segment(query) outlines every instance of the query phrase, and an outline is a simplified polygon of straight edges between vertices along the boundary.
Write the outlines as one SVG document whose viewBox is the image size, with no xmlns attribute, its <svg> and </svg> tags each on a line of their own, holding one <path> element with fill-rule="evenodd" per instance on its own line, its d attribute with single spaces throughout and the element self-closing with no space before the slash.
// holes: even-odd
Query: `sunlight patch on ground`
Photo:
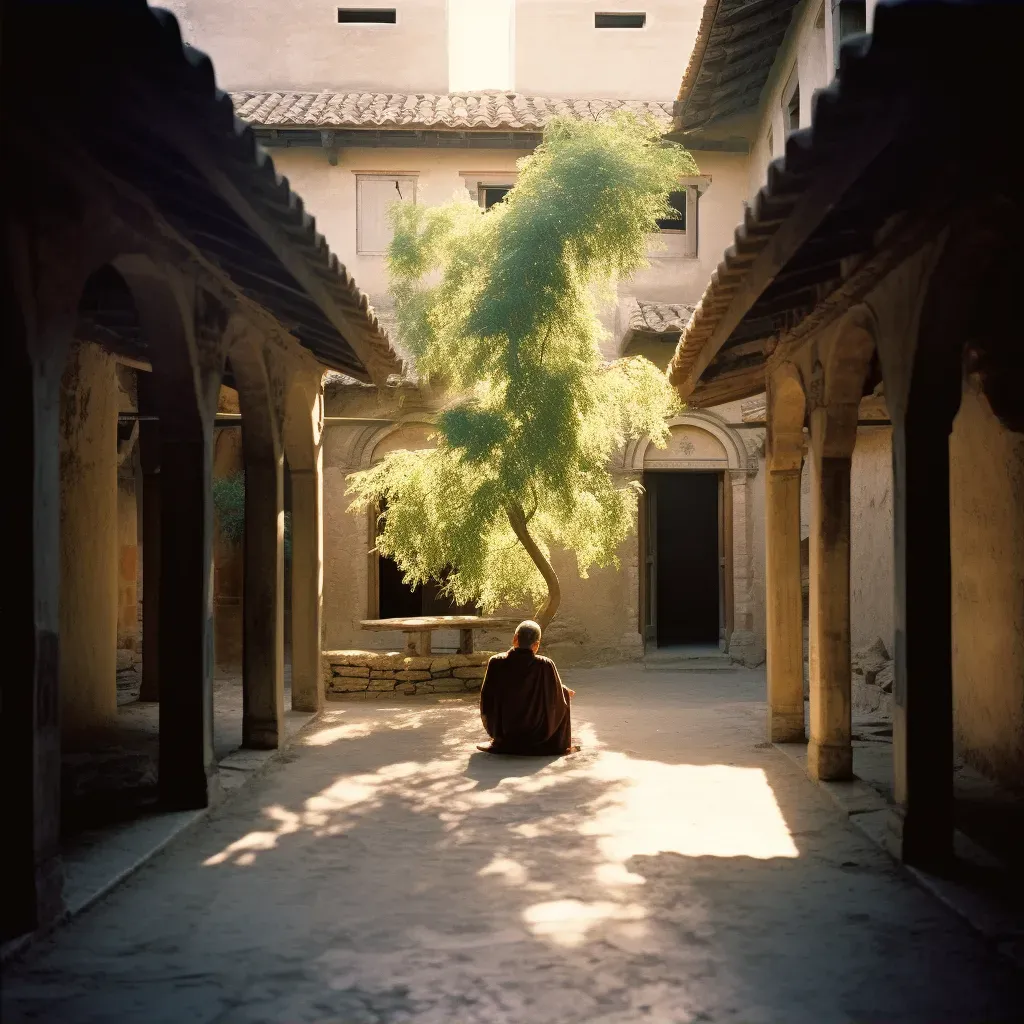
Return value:
<svg viewBox="0 0 1024 1024">
<path fill-rule="evenodd" d="M 669 852 L 686 856 L 749 857 L 760 859 L 798 857 L 798 852 L 763 770 L 725 765 L 675 765 L 634 759 L 622 753 L 603 752 L 589 769 L 595 778 L 623 783 L 598 801 L 593 814 L 581 825 L 581 833 L 597 837 L 598 846 L 609 862 L 623 864 L 634 856 L 649 856 Z"/>
<path fill-rule="evenodd" d="M 523 911 L 523 920 L 536 936 L 553 942 L 558 945 L 571 947 L 581 945 L 587 938 L 587 933 L 597 926 L 610 922 L 641 922 L 646 915 L 645 909 L 637 903 L 622 904 L 605 901 L 585 902 L 573 899 L 565 899 L 534 904 Z"/>
<path fill-rule="evenodd" d="M 349 832 L 387 801 L 398 801 L 409 813 L 434 815 L 451 843 L 493 843 L 493 859 L 479 874 L 494 876 L 497 882 L 539 893 L 552 889 L 542 869 L 531 879 L 530 856 L 525 864 L 501 851 L 504 842 L 592 839 L 593 851 L 585 873 L 612 901 L 645 882 L 642 863 L 634 859 L 668 853 L 691 857 L 793 858 L 799 855 L 763 770 L 726 765 L 667 764 L 605 749 L 586 722 L 575 732 L 585 743 L 583 754 L 541 762 L 476 754 L 474 746 L 481 729 L 474 709 L 437 708 L 417 710 L 375 708 L 380 717 L 332 724 L 307 739 L 311 746 L 327 746 L 340 739 L 368 737 L 377 731 L 420 728 L 426 720 L 441 720 L 446 727 L 438 742 L 440 756 L 427 761 L 397 761 L 369 771 L 340 775 L 294 812 L 275 805 L 263 811 L 276 828 L 250 832 L 204 862 L 207 866 L 252 864 L 258 855 L 274 849 L 281 837 L 304 829 L 319 837 Z M 617 919 L 607 908 L 627 905 L 600 900 L 568 907 L 557 901 L 525 921 L 536 935 L 554 934 L 551 915 L 569 915 L 564 935 L 582 938 L 602 920 Z M 561 786 L 583 783 L 599 795 L 576 806 L 559 807 Z M 487 818 L 507 805 L 521 805 L 525 813 L 506 821 L 496 833 Z M 502 836 L 501 845 L 487 835 Z"/>
</svg>

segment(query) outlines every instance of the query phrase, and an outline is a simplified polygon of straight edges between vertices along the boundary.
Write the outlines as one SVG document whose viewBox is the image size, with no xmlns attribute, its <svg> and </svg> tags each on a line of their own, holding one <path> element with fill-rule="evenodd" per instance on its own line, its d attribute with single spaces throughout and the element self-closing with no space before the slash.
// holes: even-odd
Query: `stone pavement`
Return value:
<svg viewBox="0 0 1024 1024">
<path fill-rule="evenodd" d="M 479 1024 L 620 1024 L 637 1021 L 802 1024 L 1020 1021 L 1024 1012 L 1022 978 L 859 832 L 790 760 L 763 741 L 763 675 L 755 672 L 675 673 L 632 666 L 566 673 L 577 690 L 573 722 L 585 752 L 560 760 L 521 760 L 478 754 L 479 725 L 472 700 L 444 696 L 352 700 L 332 705 L 283 760 L 86 914 L 6 967 L 3 1021 L 253 1024 L 260 1022 Z"/>
</svg>

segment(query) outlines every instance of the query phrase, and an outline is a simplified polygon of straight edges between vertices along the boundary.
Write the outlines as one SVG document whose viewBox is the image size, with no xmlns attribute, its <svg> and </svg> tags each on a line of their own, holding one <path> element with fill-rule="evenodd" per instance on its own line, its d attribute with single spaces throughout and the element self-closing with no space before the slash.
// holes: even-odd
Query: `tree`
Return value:
<svg viewBox="0 0 1024 1024">
<path fill-rule="evenodd" d="M 627 439 L 646 435 L 663 447 L 676 399 L 663 374 L 642 356 L 606 363 L 599 352 L 598 294 L 646 264 L 645 247 L 657 218 L 668 216 L 666 196 L 697 168 L 684 148 L 664 142 L 654 121 L 623 115 L 605 124 L 556 119 L 549 125 L 536 152 L 520 161 L 517 186 L 487 213 L 466 198 L 436 208 L 396 203 L 391 212 L 394 236 L 387 258 L 400 335 L 422 381 L 440 390 L 445 401 L 436 421 L 436 448 L 426 451 L 394 451 L 375 467 L 349 477 L 354 511 L 386 506 L 377 543 L 379 552 L 394 559 L 411 587 L 438 578 L 456 602 L 475 601 L 484 609 L 534 602 L 538 621 L 546 627 L 557 611 L 561 589 L 548 552 L 554 545 L 574 552 L 581 578 L 594 566 L 618 565 L 616 551 L 635 523 L 638 486 L 615 487 L 608 461 Z"/>
</svg>

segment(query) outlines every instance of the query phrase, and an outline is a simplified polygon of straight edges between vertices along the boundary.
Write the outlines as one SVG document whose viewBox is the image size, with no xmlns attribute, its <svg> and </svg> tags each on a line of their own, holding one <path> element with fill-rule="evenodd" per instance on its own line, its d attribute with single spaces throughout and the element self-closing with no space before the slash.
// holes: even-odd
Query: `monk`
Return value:
<svg viewBox="0 0 1024 1024">
<path fill-rule="evenodd" d="M 488 753 L 522 755 L 561 755 L 579 750 L 572 742 L 569 701 L 576 693 L 561 683 L 555 664 L 549 659 L 538 654 L 541 636 L 540 624 L 527 619 L 517 627 L 510 650 L 489 659 L 481 691 L 481 719 L 492 742 L 478 745 L 478 749 Z"/>
</svg>

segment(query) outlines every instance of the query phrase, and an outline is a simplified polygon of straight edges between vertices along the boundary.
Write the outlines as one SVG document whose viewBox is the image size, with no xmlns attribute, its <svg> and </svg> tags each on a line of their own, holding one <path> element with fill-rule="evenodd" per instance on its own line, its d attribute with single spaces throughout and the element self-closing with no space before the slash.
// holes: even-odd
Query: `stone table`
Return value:
<svg viewBox="0 0 1024 1024">
<path fill-rule="evenodd" d="M 519 620 L 502 617 L 488 617 L 469 615 L 403 617 L 366 620 L 360 622 L 361 628 L 373 631 L 403 631 L 406 635 L 406 654 L 423 656 L 431 654 L 432 632 L 436 629 L 458 629 L 460 633 L 459 653 L 466 654 L 473 653 L 473 631 L 481 629 L 498 629 L 517 626 Z"/>
</svg>

